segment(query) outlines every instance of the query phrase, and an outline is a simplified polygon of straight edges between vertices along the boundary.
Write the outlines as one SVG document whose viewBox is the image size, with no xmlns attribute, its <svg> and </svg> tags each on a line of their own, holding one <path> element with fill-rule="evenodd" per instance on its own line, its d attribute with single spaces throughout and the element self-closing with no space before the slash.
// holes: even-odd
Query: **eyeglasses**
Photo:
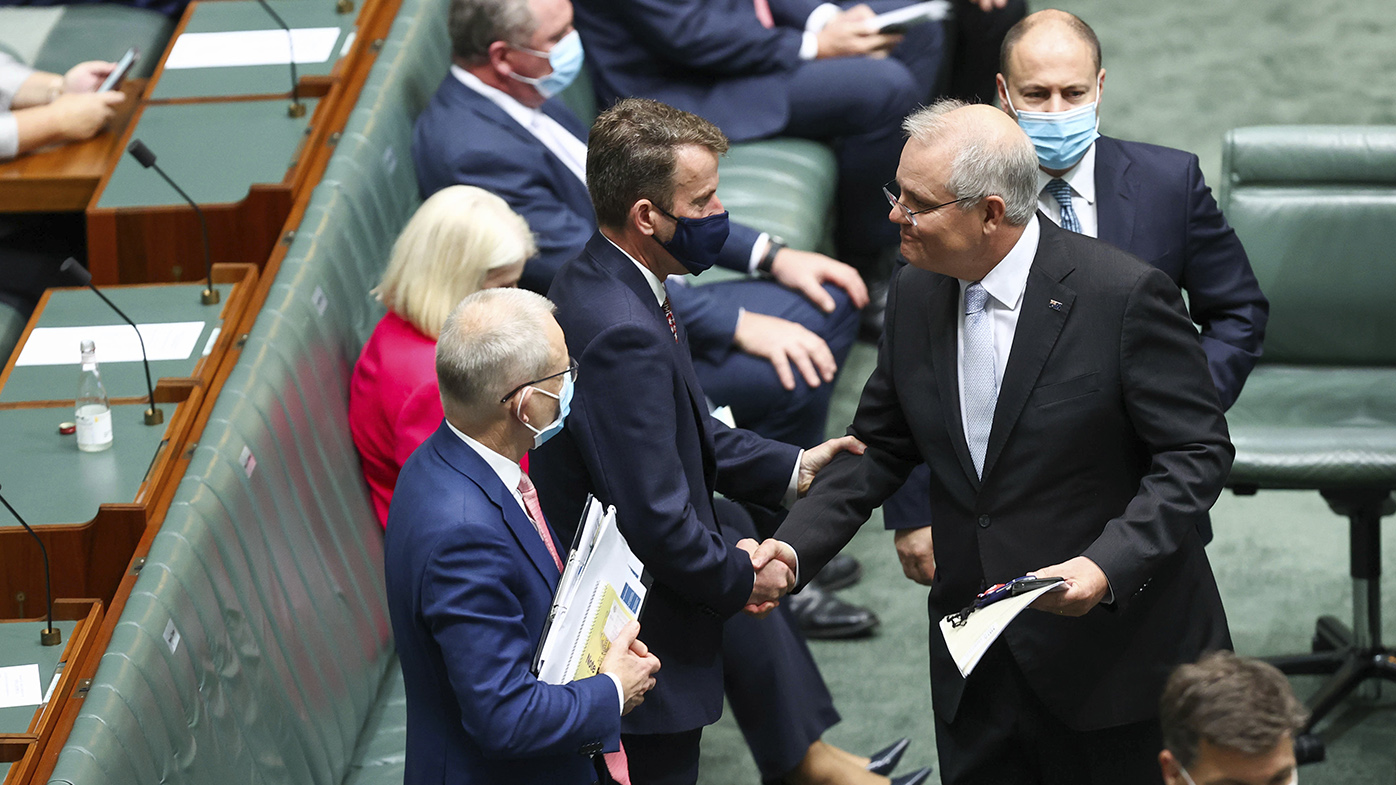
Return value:
<svg viewBox="0 0 1396 785">
<path fill-rule="evenodd" d="M 965 197 L 939 204 L 920 210 L 913 211 L 899 200 L 900 188 L 895 180 L 884 185 L 881 190 L 891 205 L 899 209 L 905 218 L 913 227 L 917 226 L 916 215 L 933 211 L 942 207 L 968 200 L 972 197 Z"/>
<path fill-rule="evenodd" d="M 542 382 L 546 381 L 566 375 L 570 375 L 572 381 L 575 385 L 579 370 L 578 362 L 573 358 L 569 358 L 569 365 L 567 369 L 553 374 L 523 383 L 514 388 L 507 394 L 500 399 L 500 403 L 505 403 L 524 388 L 536 385 Z"/>
</svg>

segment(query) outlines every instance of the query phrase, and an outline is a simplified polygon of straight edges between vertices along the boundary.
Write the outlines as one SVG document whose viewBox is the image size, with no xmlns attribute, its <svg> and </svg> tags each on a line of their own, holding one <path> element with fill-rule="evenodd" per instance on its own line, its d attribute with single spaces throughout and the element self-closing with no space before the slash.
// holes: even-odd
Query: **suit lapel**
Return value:
<svg viewBox="0 0 1396 785">
<path fill-rule="evenodd" d="M 938 288 L 932 293 L 928 325 L 930 333 L 931 359 L 937 387 L 941 392 L 941 408 L 950 439 L 961 465 L 973 487 L 978 490 L 980 482 L 967 446 L 961 414 L 958 371 L 959 288 L 958 281 L 952 277 L 942 276 Z"/>
<path fill-rule="evenodd" d="M 1075 293 L 1060 282 L 1074 268 L 1061 255 L 1058 239 L 1062 231 L 1045 218 L 1038 217 L 1042 232 L 1037 252 L 1029 273 L 1013 342 L 998 399 L 985 457 L 984 477 L 991 472 L 1058 338 L 1075 299 Z"/>
<path fill-rule="evenodd" d="M 1103 136 L 1096 142 L 1096 175 L 1098 238 L 1116 248 L 1127 249 L 1132 241 L 1137 204 L 1137 183 L 1131 171 L 1131 163 L 1116 140 Z"/>
</svg>

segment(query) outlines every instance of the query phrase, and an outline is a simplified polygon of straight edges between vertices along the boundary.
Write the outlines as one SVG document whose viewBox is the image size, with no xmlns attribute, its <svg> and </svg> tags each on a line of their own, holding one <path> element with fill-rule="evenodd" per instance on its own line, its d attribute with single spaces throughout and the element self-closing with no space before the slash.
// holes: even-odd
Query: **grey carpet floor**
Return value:
<svg viewBox="0 0 1396 785">
<path fill-rule="evenodd" d="M 1313 123 L 1365 124 L 1396 123 L 1396 5 L 1387 0 L 1179 0 L 1151 4 L 1135 0 L 1081 0 L 1050 5 L 1082 15 L 1101 35 L 1108 75 L 1102 108 L 1102 133 L 1186 149 L 1198 154 L 1209 183 L 1219 184 L 1221 135 L 1230 128 L 1247 125 Z M 1307 651 L 1317 615 L 1351 616 L 1351 591 L 1347 573 L 1347 526 L 1315 493 L 1269 492 L 1250 497 L 1223 496 L 1213 511 L 1216 539 L 1209 549 L 1239 653 L 1260 656 Z M 903 578 L 888 536 L 876 514 L 847 549 L 865 564 L 865 579 L 844 596 L 877 610 L 883 623 L 875 638 L 852 642 L 812 642 L 812 648 L 844 720 L 826 735 L 826 741 L 865 754 L 903 735 L 915 742 L 901 770 L 936 763 L 927 672 L 925 590 Z M 1391 785 L 1396 782 L 1396 687 L 1390 685 L 1377 701 L 1351 701 L 1320 730 L 1328 745 L 1328 761 L 1301 769 L 1306 784 Z M 704 735 L 701 782 L 707 785 L 760 781 L 730 712 Z M 830 433 L 843 432 L 875 358 L 872 347 L 857 345 L 843 373 L 830 417 Z M 1388 585 L 1385 626 L 1396 630 L 1396 592 Z M 1293 680 L 1302 697 L 1317 687 L 1317 677 Z M 1396 544 L 1389 538 L 1384 549 L 1388 564 L 1396 564 Z"/>
</svg>

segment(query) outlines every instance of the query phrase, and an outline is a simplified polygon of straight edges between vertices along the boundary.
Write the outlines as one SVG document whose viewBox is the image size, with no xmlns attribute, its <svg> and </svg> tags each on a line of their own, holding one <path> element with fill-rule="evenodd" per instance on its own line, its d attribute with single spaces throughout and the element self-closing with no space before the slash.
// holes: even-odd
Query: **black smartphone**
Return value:
<svg viewBox="0 0 1396 785">
<path fill-rule="evenodd" d="M 97 92 L 107 92 L 119 88 L 127 74 L 139 59 L 139 50 L 134 47 L 128 49 L 101 85 Z"/>
</svg>

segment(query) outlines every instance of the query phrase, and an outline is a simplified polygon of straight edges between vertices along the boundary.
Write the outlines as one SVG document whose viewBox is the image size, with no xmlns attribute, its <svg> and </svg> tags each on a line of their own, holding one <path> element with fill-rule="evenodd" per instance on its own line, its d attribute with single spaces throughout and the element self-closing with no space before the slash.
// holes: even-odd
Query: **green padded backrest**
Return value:
<svg viewBox="0 0 1396 785">
<path fill-rule="evenodd" d="M 131 77 L 147 77 L 153 72 L 174 29 L 175 21 L 155 11 L 116 4 L 98 4 L 65 5 L 63 15 L 53 29 L 35 58 L 34 68 L 57 73 L 64 73 L 79 62 L 97 59 L 115 62 L 131 47 L 138 47 L 142 58 L 131 72 Z"/>
<path fill-rule="evenodd" d="M 1224 184 L 1223 209 L 1245 246 L 1261 287 L 1272 304 L 1263 362 L 1295 364 L 1396 365 L 1396 309 L 1391 305 L 1396 286 L 1396 126 L 1349 127 L 1333 126 L 1237 128 L 1226 135 L 1223 148 Z"/>
</svg>

